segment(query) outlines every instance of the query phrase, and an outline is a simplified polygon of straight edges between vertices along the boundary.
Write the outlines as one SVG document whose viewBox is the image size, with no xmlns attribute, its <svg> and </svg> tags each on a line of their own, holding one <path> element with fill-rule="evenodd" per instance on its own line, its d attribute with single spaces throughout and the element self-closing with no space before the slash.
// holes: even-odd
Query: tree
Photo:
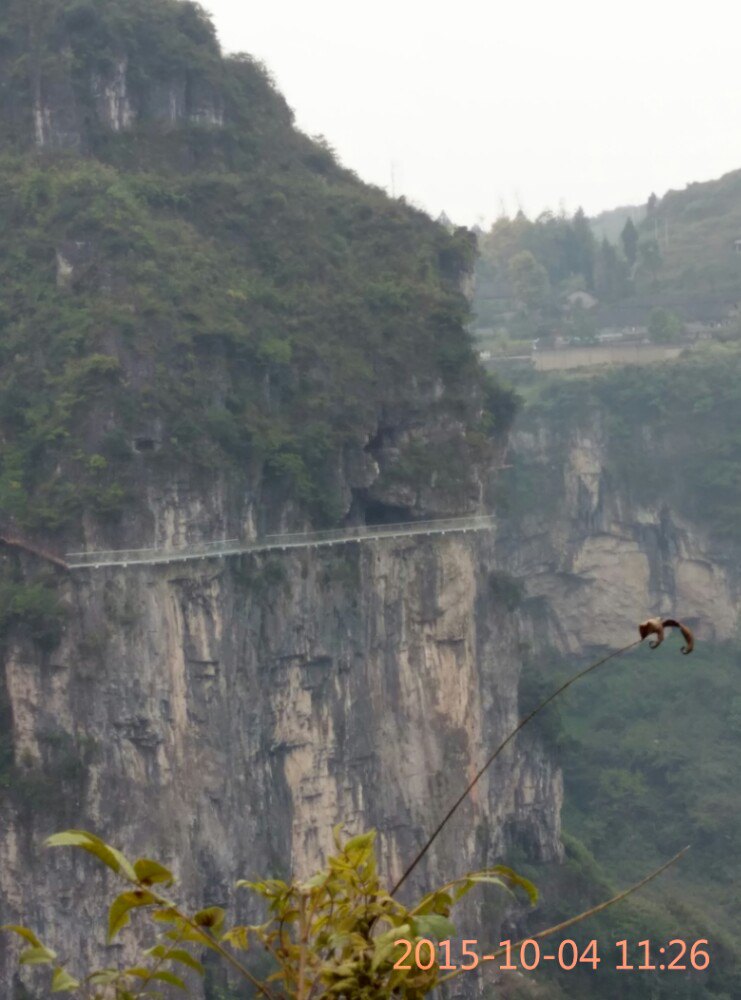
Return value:
<svg viewBox="0 0 741 1000">
<path fill-rule="evenodd" d="M 597 257 L 595 271 L 595 290 L 598 296 L 605 301 L 610 302 L 616 301 L 627 293 L 629 285 L 626 262 L 618 253 L 616 247 L 605 238 L 601 243 Z"/>
<path fill-rule="evenodd" d="M 530 251 L 524 250 L 514 255 L 510 260 L 508 266 L 508 273 L 514 296 L 526 311 L 530 312 L 545 307 L 550 286 L 547 271 L 536 259 Z"/>
<path fill-rule="evenodd" d="M 583 275 L 588 290 L 594 291 L 595 271 L 596 241 L 590 225 L 581 206 L 576 212 L 572 221 L 572 229 L 576 252 L 575 270 Z"/>
<path fill-rule="evenodd" d="M 639 243 L 638 248 L 638 257 L 641 267 L 650 273 L 654 286 L 657 281 L 658 272 L 661 266 L 661 255 L 659 245 L 657 239 L 649 239 Z"/>
<path fill-rule="evenodd" d="M 634 265 L 637 259 L 639 238 L 637 228 L 629 216 L 621 233 L 621 240 L 625 257 L 631 267 Z"/>
<path fill-rule="evenodd" d="M 648 332 L 651 339 L 657 343 L 672 343 L 680 339 L 684 329 L 681 319 L 675 314 L 663 308 L 654 308 L 650 314 L 648 326 Z"/>
</svg>

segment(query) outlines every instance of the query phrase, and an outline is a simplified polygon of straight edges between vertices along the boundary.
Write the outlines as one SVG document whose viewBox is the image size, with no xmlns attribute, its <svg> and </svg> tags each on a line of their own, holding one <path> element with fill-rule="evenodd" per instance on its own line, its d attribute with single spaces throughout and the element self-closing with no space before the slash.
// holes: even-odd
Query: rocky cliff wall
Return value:
<svg viewBox="0 0 741 1000">
<path fill-rule="evenodd" d="M 351 832 L 377 826 L 384 869 L 394 879 L 488 752 L 516 723 L 520 644 L 528 627 L 499 604 L 489 579 L 494 557 L 492 541 L 453 538 L 392 541 L 340 549 L 168 567 L 76 573 L 63 585 L 69 614 L 60 646 L 46 653 L 20 635 L 7 646 L 5 671 L 21 797 L 3 807 L 0 866 L 3 919 L 22 920 L 40 930 L 64 955 L 99 960 L 103 943 L 102 876 L 94 875 L 97 891 L 80 911 L 80 889 L 91 882 L 92 861 L 39 851 L 42 836 L 68 824 L 91 828 L 132 850 L 158 855 L 177 869 L 190 901 L 231 902 L 234 879 L 262 874 L 309 873 L 327 856 L 333 824 L 343 821 Z M 505 860 L 515 840 L 536 860 L 559 857 L 560 776 L 535 744 L 524 741 L 485 780 L 433 850 L 417 886 L 487 863 Z M 59 781 L 42 808 L 32 801 L 33 780 L 43 771 Z M 9 990 L 12 974 L 10 950 L 3 944 L 1 980 Z M 478 903 L 469 917 L 483 934 L 486 923 Z M 60 754 L 85 762 L 60 770 Z M 30 801 L 22 801 L 24 774 Z"/>
<path fill-rule="evenodd" d="M 0 119 L 12 126 L 10 133 L 14 146 L 32 146 L 44 152 L 89 150 L 100 133 L 123 133 L 145 123 L 161 131 L 190 125 L 216 129 L 225 123 L 225 104 L 218 46 L 209 23 L 193 6 L 162 5 L 152 13 L 143 5 L 103 5 L 58 3 L 54 0 L 35 0 L 25 5 L 6 3 L 0 13 L 8 25 L 0 45 Z M 162 34 L 170 40 L 165 48 L 158 43 Z"/>
<path fill-rule="evenodd" d="M 524 584 L 533 609 L 539 605 L 544 640 L 561 651 L 579 653 L 595 648 L 623 646 L 635 633 L 636 624 L 652 614 L 678 616 L 696 630 L 699 639 L 712 642 L 727 640 L 737 634 L 741 609 L 741 576 L 736 545 L 725 542 L 705 519 L 691 519 L 678 511 L 669 494 L 649 502 L 639 499 L 626 481 L 617 482 L 612 468 L 610 435 L 598 410 L 566 429 L 526 415 L 511 437 L 509 511 L 500 528 L 498 558 Z M 664 463 L 671 462 L 672 448 L 655 435 L 650 446 Z M 677 452 L 675 462 L 680 466 L 684 456 Z"/>
</svg>

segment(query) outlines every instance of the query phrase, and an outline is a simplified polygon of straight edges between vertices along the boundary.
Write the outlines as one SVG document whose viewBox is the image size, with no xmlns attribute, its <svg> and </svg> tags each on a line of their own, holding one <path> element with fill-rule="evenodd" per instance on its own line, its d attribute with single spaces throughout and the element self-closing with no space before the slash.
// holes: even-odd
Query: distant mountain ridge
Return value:
<svg viewBox="0 0 741 1000">
<path fill-rule="evenodd" d="M 677 291 L 683 295 L 701 293 L 705 295 L 737 298 L 741 288 L 739 263 L 741 259 L 741 168 L 727 173 L 716 179 L 688 183 L 684 189 L 671 189 L 659 198 L 653 195 L 645 205 L 621 206 L 600 213 L 589 220 L 596 237 L 619 245 L 621 233 L 629 218 L 637 226 L 642 243 L 656 242 L 660 253 L 660 264 L 652 290 Z M 645 291 L 649 284 L 644 281 L 639 289 Z"/>
<path fill-rule="evenodd" d="M 741 170 L 735 170 L 714 181 L 690 183 L 684 190 L 667 192 L 647 215 L 639 228 L 643 240 L 656 240 L 661 254 L 661 264 L 656 281 L 663 290 L 673 289 L 687 292 L 729 296 L 736 299 L 741 291 L 741 254 L 738 249 L 741 238 Z"/>
</svg>

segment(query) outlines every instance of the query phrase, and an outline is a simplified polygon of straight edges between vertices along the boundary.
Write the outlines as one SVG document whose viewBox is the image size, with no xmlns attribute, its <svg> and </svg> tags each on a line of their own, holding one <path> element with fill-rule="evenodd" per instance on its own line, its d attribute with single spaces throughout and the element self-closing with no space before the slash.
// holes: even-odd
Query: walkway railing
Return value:
<svg viewBox="0 0 741 1000">
<path fill-rule="evenodd" d="M 68 553 L 65 558 L 70 569 L 90 567 L 120 566 L 124 567 L 134 564 L 162 564 L 201 559 L 296 548 L 308 548 L 419 535 L 429 535 L 488 530 L 494 526 L 494 517 L 487 515 L 472 516 L 384 525 L 365 526 L 298 533 L 274 534 L 250 541 L 233 539 L 201 543 L 179 549 L 162 549 L 154 548 Z"/>
</svg>

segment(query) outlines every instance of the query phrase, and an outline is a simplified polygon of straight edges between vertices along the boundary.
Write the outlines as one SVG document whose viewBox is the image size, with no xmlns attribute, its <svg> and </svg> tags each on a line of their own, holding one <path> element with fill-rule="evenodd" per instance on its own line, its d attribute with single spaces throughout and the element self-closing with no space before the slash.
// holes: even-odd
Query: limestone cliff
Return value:
<svg viewBox="0 0 741 1000">
<path fill-rule="evenodd" d="M 88 151 L 102 132 L 127 132 L 145 121 L 164 130 L 183 125 L 223 126 L 224 119 L 219 50 L 206 22 L 193 5 L 183 4 L 170 10 L 174 18 L 167 26 L 162 9 L 153 15 L 154 22 L 188 39 L 189 51 L 177 53 L 177 40 L 172 35 L 168 53 L 152 41 L 152 18 L 132 22 L 123 16 L 124 6 L 107 21 L 102 6 L 84 2 L 56 4 L 43 0 L 34 0 L 21 8 L 6 0 L 0 9 L 7 26 L 2 37 L 2 121 L 16 146 L 32 145 L 43 151 Z M 130 64 L 130 53 L 149 31 L 149 59 Z M 18 73 L 16 60 L 26 55 L 27 71 Z M 143 11 L 134 1 L 128 4 L 128 11 L 135 16 Z"/>
<path fill-rule="evenodd" d="M 60 644 L 45 656 L 29 638 L 15 637 L 6 648 L 5 669 L 16 759 L 29 780 L 41 769 L 56 774 L 62 740 L 68 753 L 85 753 L 85 767 L 73 776 L 58 774 L 60 785 L 43 810 L 3 807 L 0 874 L 4 919 L 21 919 L 47 934 L 77 963 L 100 953 L 102 930 L 83 942 L 71 931 L 53 932 L 65 914 L 79 913 L 79 888 L 90 881 L 91 863 L 39 851 L 40 838 L 66 822 L 88 827 L 174 864 L 192 901 L 231 902 L 234 879 L 265 873 L 308 873 L 323 860 L 334 824 L 343 820 L 350 830 L 378 827 L 384 868 L 394 878 L 481 760 L 517 721 L 520 626 L 493 596 L 488 577 L 493 558 L 491 543 L 449 538 L 353 546 L 323 555 L 315 552 L 195 564 L 190 567 L 86 571 L 63 584 L 70 615 Z M 515 840 L 536 860 L 559 857 L 560 777 L 536 746 L 525 741 L 492 772 L 437 845 L 417 884 L 488 862 L 505 861 Z M 83 923 L 95 927 L 99 892 L 87 899 Z M 1 977 L 7 991 L 12 975 L 7 947 Z M 479 905 L 471 917 L 482 934 L 487 926 Z"/>
<path fill-rule="evenodd" d="M 582 652 L 593 648 L 623 646 L 635 633 L 635 625 L 649 614 L 678 616 L 691 625 L 705 642 L 721 642 L 737 636 L 741 588 L 736 545 L 718 533 L 701 509 L 694 518 L 678 508 L 669 486 L 650 497 L 637 496 L 629 481 L 616 482 L 612 451 L 614 446 L 605 412 L 596 407 L 567 426 L 527 413 L 511 436 L 510 513 L 500 529 L 500 560 L 525 585 L 527 596 L 541 608 L 545 640 L 563 652 Z M 681 468 L 687 454 L 656 427 L 645 429 L 655 463 Z M 635 460 L 641 461 L 639 441 L 635 443 Z"/>
</svg>

